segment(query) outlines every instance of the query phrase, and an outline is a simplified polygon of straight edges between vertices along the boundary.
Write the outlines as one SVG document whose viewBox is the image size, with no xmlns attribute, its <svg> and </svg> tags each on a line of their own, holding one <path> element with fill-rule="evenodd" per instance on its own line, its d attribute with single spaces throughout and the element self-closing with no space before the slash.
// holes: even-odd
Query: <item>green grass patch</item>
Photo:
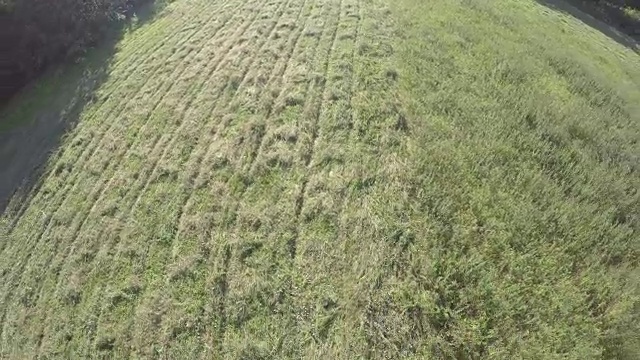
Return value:
<svg viewBox="0 0 640 360">
<path fill-rule="evenodd" d="M 466 2 L 421 2 L 406 0 L 394 6 L 405 41 L 401 44 L 401 74 L 416 145 L 411 156 L 413 176 L 407 176 L 407 186 L 426 210 L 419 213 L 434 233 L 427 243 L 430 250 L 422 263 L 428 264 L 424 281 L 414 280 L 433 297 L 422 306 L 426 321 L 431 324 L 431 357 L 482 358 L 633 358 L 638 355 L 637 331 L 638 303 L 637 273 L 639 209 L 637 165 L 639 150 L 636 139 L 639 132 L 638 56 L 612 44 L 595 31 L 526 1 Z M 423 292 L 408 291 L 417 300 Z"/>
<path fill-rule="evenodd" d="M 623 359 L 638 358 L 640 226 L 640 56 L 576 19 L 530 0 L 399 0 L 287 0 L 253 1 L 173 1 L 164 16 L 128 33 L 119 44 L 104 81 L 94 90 L 95 99 L 79 111 L 78 124 L 63 137 L 56 155 L 47 160 L 39 185 L 12 200 L 0 221 L 0 357 L 135 357 L 208 358 Z M 6 111 L 16 118 L 29 118 L 65 87 L 43 79 L 44 90 L 26 94 Z"/>
</svg>

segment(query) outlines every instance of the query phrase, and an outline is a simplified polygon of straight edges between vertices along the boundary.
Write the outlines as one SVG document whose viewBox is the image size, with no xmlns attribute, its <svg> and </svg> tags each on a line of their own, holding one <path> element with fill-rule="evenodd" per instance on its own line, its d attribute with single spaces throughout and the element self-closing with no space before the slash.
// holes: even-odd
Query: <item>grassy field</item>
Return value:
<svg viewBox="0 0 640 360">
<path fill-rule="evenodd" d="M 640 354 L 640 55 L 573 18 L 532 0 L 214 0 L 177 0 L 151 21 L 127 33 L 119 43 L 105 78 L 79 113 L 79 119 L 47 161 L 36 186 L 15 196 L 0 219 L 0 358 L 123 357 L 266 359 L 294 358 L 539 359 L 637 359 Z M 43 97 L 36 88 L 21 95 L 1 114 L 7 123 L 18 124 Z M 43 85 L 50 97 L 65 79 L 59 76 Z"/>
</svg>

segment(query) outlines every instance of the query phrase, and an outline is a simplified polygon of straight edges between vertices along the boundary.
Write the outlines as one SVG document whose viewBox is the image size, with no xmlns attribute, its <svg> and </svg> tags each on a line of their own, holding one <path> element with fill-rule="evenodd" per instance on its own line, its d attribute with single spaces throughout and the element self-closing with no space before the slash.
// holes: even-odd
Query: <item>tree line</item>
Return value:
<svg viewBox="0 0 640 360">
<path fill-rule="evenodd" d="M 78 56 L 104 38 L 109 28 L 116 22 L 125 20 L 132 15 L 136 7 L 151 0 L 0 0 L 0 102 L 5 101 L 31 80 L 52 65 Z"/>
</svg>

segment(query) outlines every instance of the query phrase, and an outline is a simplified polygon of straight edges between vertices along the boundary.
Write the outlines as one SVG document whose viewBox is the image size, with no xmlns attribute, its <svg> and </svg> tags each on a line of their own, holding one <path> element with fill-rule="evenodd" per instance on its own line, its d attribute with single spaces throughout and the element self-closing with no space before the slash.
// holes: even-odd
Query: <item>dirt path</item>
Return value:
<svg viewBox="0 0 640 360">
<path fill-rule="evenodd" d="M 42 171 L 42 167 L 48 159 L 51 152 L 59 146 L 60 136 L 66 131 L 66 123 L 53 114 L 48 116 L 40 116 L 34 123 L 14 129 L 0 135 L 0 214 L 3 212 L 9 200 L 14 193 L 20 198 L 31 191 L 34 179 L 38 178 Z"/>
</svg>

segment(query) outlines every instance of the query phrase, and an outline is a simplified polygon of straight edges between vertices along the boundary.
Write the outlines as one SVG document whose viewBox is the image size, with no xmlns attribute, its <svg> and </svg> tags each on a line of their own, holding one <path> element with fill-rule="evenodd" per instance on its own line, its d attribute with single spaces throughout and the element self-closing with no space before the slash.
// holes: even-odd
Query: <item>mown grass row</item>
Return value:
<svg viewBox="0 0 640 360">
<path fill-rule="evenodd" d="M 88 187 L 93 184 L 91 183 L 93 182 L 85 182 L 84 185 Z M 248 11 L 253 12 L 253 10 L 252 9 L 248 9 Z M 110 157 L 106 157 L 105 160 L 106 160 Z M 68 154 L 71 156 L 73 156 L 73 154 Z M 108 179 L 105 178 L 104 180 L 106 181 Z M 203 35 L 207 33 L 205 31 L 205 33 Z M 96 175 L 98 174 L 94 174 L 94 176 Z M 168 50 L 171 51 L 171 49 Z M 71 184 L 68 185 L 71 186 Z M 168 83 L 170 83 L 169 81 Z M 186 82 L 185 84 L 187 84 Z M 150 103 L 149 101 L 148 103 Z M 133 140 L 132 138 L 131 140 Z M 235 29 L 234 28 L 234 30 L 235 30 Z M 202 36 L 202 35 L 201 34 L 201 36 Z M 185 55 L 186 55 L 186 54 L 185 53 Z M 179 55 L 179 57 L 180 57 L 180 56 Z M 166 64 L 165 63 L 165 65 L 166 65 Z M 166 71 L 166 70 L 165 69 L 165 71 Z M 157 78 L 156 77 L 156 79 L 157 79 Z M 151 95 L 151 94 L 150 93 L 150 95 Z M 146 116 L 146 115 L 145 114 L 145 116 Z M 85 181 L 86 181 L 86 180 L 85 179 Z M 90 188 L 89 187 L 89 189 L 90 189 Z M 79 213 L 79 215 L 80 215 L 80 214 Z"/>
</svg>

